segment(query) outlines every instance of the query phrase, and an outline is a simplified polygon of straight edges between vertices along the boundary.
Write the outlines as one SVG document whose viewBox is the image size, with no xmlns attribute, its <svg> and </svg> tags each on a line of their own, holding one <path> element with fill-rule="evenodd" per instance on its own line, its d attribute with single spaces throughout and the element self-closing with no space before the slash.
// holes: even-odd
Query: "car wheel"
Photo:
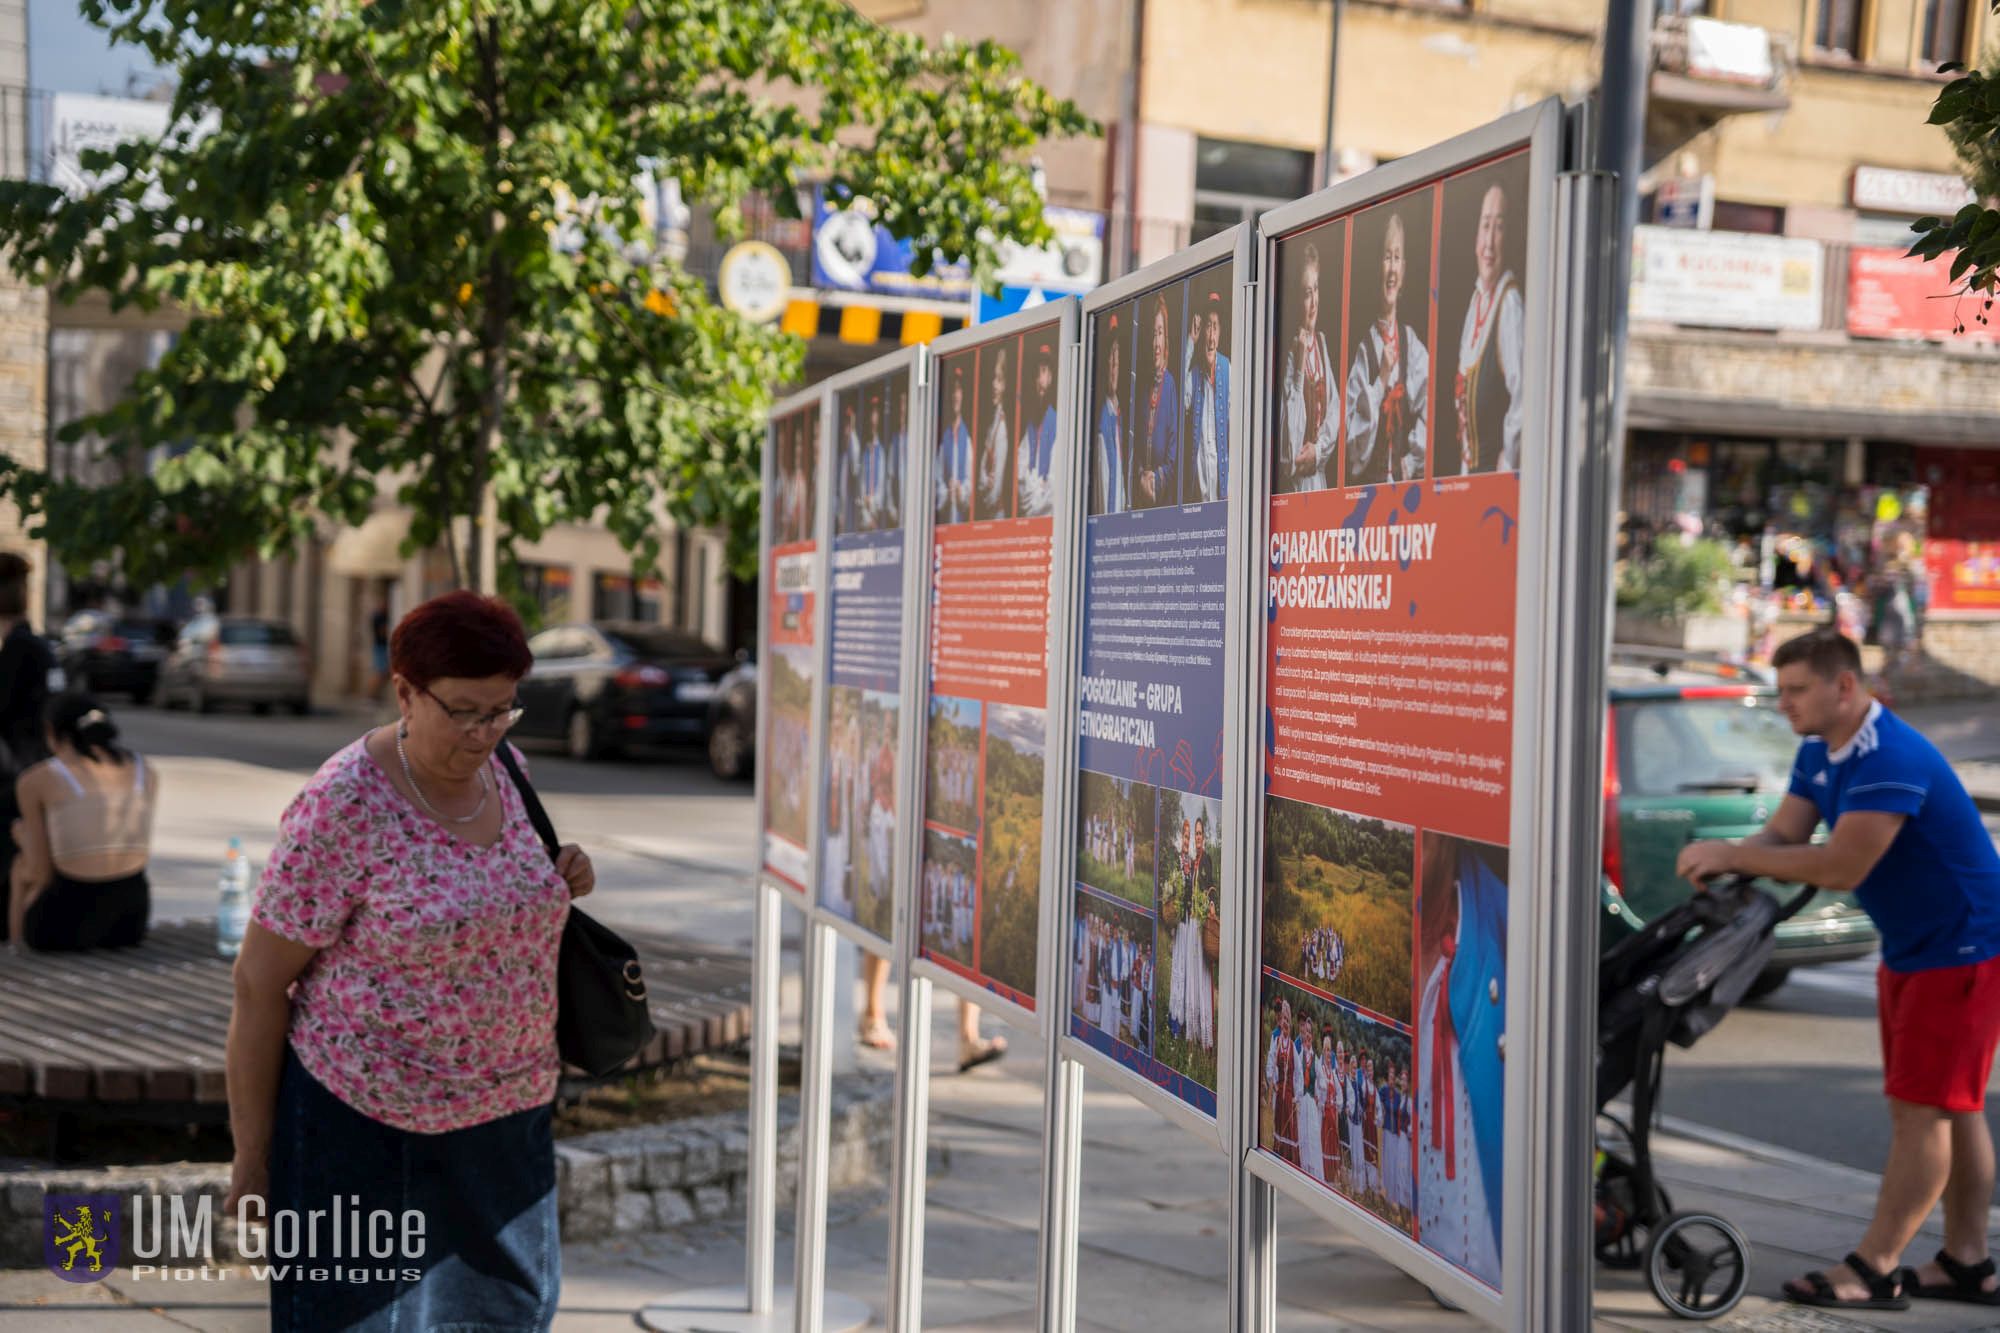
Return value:
<svg viewBox="0 0 2000 1333">
<path fill-rule="evenodd" d="M 301 717 L 308 716 L 311 710 L 311 706 L 309 700 L 305 698 L 299 698 L 290 701 L 288 705 L 289 710 L 294 716 Z"/>
<path fill-rule="evenodd" d="M 252 704 L 252 711 L 257 716 L 268 716 L 271 711 L 271 704 L 264 701 L 257 701 Z"/>
<path fill-rule="evenodd" d="M 747 775 L 751 747 L 742 722 L 733 716 L 723 716 L 711 730 L 708 743 L 708 756 L 711 769 L 715 776 L 726 781 L 737 781 Z"/>
<path fill-rule="evenodd" d="M 582 761 L 596 760 L 605 756 L 606 749 L 599 735 L 598 728 L 587 709 L 578 708 L 571 711 L 565 730 L 565 749 L 570 758 Z"/>
<path fill-rule="evenodd" d="M 1744 994 L 1745 1001 L 1756 1001 L 1769 997 L 1782 987 L 1789 978 L 1791 968 L 1780 966 L 1767 967 L 1755 980 Z"/>
<path fill-rule="evenodd" d="M 152 703 L 156 695 L 156 687 L 150 686 L 133 690 L 130 695 L 132 703 L 136 706 L 146 706 Z"/>
<path fill-rule="evenodd" d="M 218 707 L 217 701 L 211 696 L 206 687 L 197 685 L 190 690 L 190 705 L 196 713 L 209 714 L 216 712 Z"/>
</svg>

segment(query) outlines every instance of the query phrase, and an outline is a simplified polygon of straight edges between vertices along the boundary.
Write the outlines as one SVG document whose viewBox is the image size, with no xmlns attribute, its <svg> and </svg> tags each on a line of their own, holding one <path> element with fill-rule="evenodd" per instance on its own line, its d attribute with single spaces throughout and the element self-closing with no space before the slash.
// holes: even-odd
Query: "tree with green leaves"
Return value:
<svg viewBox="0 0 2000 1333">
<path fill-rule="evenodd" d="M 729 227 L 742 200 L 759 194 L 796 216 L 803 182 L 823 180 L 836 197 L 865 198 L 925 267 L 938 254 L 990 265 L 997 243 L 1048 238 L 1025 153 L 1041 139 L 1093 131 L 1079 110 L 1021 77 L 1016 56 L 991 42 L 938 44 L 875 25 L 838 0 L 336 0 L 322 5 L 261 5 L 229 0 L 80 0 L 88 20 L 144 50 L 176 83 L 167 133 L 85 158 L 101 183 L 79 198 L 30 181 L 0 181 L 0 241 L 15 272 L 65 301 L 100 292 L 115 309 L 178 309 L 188 322 L 172 349 L 108 411 L 65 427 L 65 439 L 94 435 L 127 460 L 165 445 L 166 460 L 94 487 L 11 462 L 0 466 L 0 486 L 72 568 L 109 559 L 133 585 L 217 574 L 246 555 L 284 553 L 326 526 L 362 522 L 385 486 L 413 513 L 410 549 L 446 542 L 461 583 L 489 586 L 512 538 L 532 540 L 558 522 L 603 524 L 646 570 L 659 554 L 658 518 L 727 529 L 737 569 L 753 569 L 762 421 L 775 389 L 797 376 L 801 345 L 717 307 L 702 285 L 656 249 L 636 180 L 673 180 Z"/>
<path fill-rule="evenodd" d="M 1933 260 L 1952 255 L 1950 278 L 1962 294 L 1979 298 L 1972 317 L 1981 323 L 1987 322 L 1995 296 L 2000 294 L 2000 210 L 1987 205 L 2000 194 L 2000 69 L 1990 59 L 1986 68 L 1968 69 L 1952 63 L 1940 67 L 1941 71 L 1958 74 L 1940 90 L 1927 121 L 1943 128 L 1955 149 L 1977 198 L 1949 218 L 1923 217 L 1912 225 L 1917 238 L 1908 253 Z M 1991 10 L 2000 14 L 2000 0 L 1989 0 Z"/>
</svg>

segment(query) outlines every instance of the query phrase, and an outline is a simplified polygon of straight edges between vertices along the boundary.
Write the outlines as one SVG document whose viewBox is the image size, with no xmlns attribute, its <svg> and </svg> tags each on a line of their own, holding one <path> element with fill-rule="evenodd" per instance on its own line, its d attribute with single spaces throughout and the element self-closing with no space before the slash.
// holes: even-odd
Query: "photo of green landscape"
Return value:
<svg viewBox="0 0 2000 1333">
<path fill-rule="evenodd" d="M 1309 933 L 1329 929 L 1345 943 L 1345 962 L 1330 988 L 1337 995 L 1404 1026 L 1412 1023 L 1415 830 L 1408 826 L 1356 816 L 1274 796 L 1266 801 L 1266 849 L 1262 909 L 1261 964 L 1294 977 L 1305 977 L 1304 952 Z"/>
<path fill-rule="evenodd" d="M 1142 782 L 1079 770 L 1076 877 L 1084 883 L 1150 911 L 1155 908 L 1156 804 L 1158 789 Z M 1126 874 L 1126 848 L 1131 848 L 1132 875 Z"/>
<path fill-rule="evenodd" d="M 1036 965 L 1039 913 L 1042 812 L 1045 759 L 1045 710 L 994 703 L 987 706 L 983 871 L 981 885 L 979 970 L 991 980 L 1032 1000 L 1036 989 Z"/>
<path fill-rule="evenodd" d="M 930 700 L 925 762 L 925 819 L 968 833 L 978 832 L 977 786 L 982 706 L 978 701 L 936 695 Z"/>
<path fill-rule="evenodd" d="M 774 647 L 771 654 L 766 755 L 767 829 L 801 847 L 806 844 L 808 816 L 807 763 L 814 670 L 812 649 L 804 645 L 785 644 Z"/>
</svg>

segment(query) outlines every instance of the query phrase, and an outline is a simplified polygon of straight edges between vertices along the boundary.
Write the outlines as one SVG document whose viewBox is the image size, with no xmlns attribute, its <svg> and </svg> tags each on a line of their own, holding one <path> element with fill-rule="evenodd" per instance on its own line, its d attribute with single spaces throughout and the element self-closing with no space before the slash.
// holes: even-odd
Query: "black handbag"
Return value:
<svg viewBox="0 0 2000 1333">
<path fill-rule="evenodd" d="M 657 1033 L 650 1016 L 642 968 L 636 950 L 616 932 L 581 911 L 572 902 L 560 942 L 558 966 L 556 1031 L 559 1053 L 564 1062 L 598 1078 L 612 1073 L 641 1051 Z M 520 794 L 529 818 L 553 862 L 558 857 L 559 843 L 551 821 L 507 743 L 498 746 L 499 757 Z"/>
</svg>

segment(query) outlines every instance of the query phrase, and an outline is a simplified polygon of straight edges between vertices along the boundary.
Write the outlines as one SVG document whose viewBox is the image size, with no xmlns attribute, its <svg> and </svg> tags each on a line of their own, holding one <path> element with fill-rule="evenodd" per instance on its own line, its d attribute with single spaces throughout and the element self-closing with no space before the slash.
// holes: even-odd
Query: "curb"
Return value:
<svg viewBox="0 0 2000 1333">
<path fill-rule="evenodd" d="M 748 1183 L 748 1142 L 744 1111 L 737 1111 L 565 1138 L 555 1144 L 558 1208 L 562 1243 L 599 1240 L 714 1221 L 741 1210 Z M 210 1261 L 228 1263 L 240 1258 L 235 1220 L 221 1211 L 231 1173 L 228 1163 L 177 1163 L 96 1168 L 39 1167 L 0 1173 L 0 1269 L 43 1266 L 44 1200 L 47 1194 L 114 1194 L 122 1201 L 157 1196 L 195 1216 L 205 1204 L 214 1220 Z M 835 1084 L 829 1128 L 829 1190 L 849 1190 L 885 1179 L 893 1147 L 894 1079 L 887 1073 L 865 1071 Z M 795 1194 L 799 1151 L 796 1097 L 783 1097 L 778 1111 L 777 1194 L 781 1211 Z M 124 1255 L 135 1255 L 132 1206 L 122 1220 Z"/>
</svg>

